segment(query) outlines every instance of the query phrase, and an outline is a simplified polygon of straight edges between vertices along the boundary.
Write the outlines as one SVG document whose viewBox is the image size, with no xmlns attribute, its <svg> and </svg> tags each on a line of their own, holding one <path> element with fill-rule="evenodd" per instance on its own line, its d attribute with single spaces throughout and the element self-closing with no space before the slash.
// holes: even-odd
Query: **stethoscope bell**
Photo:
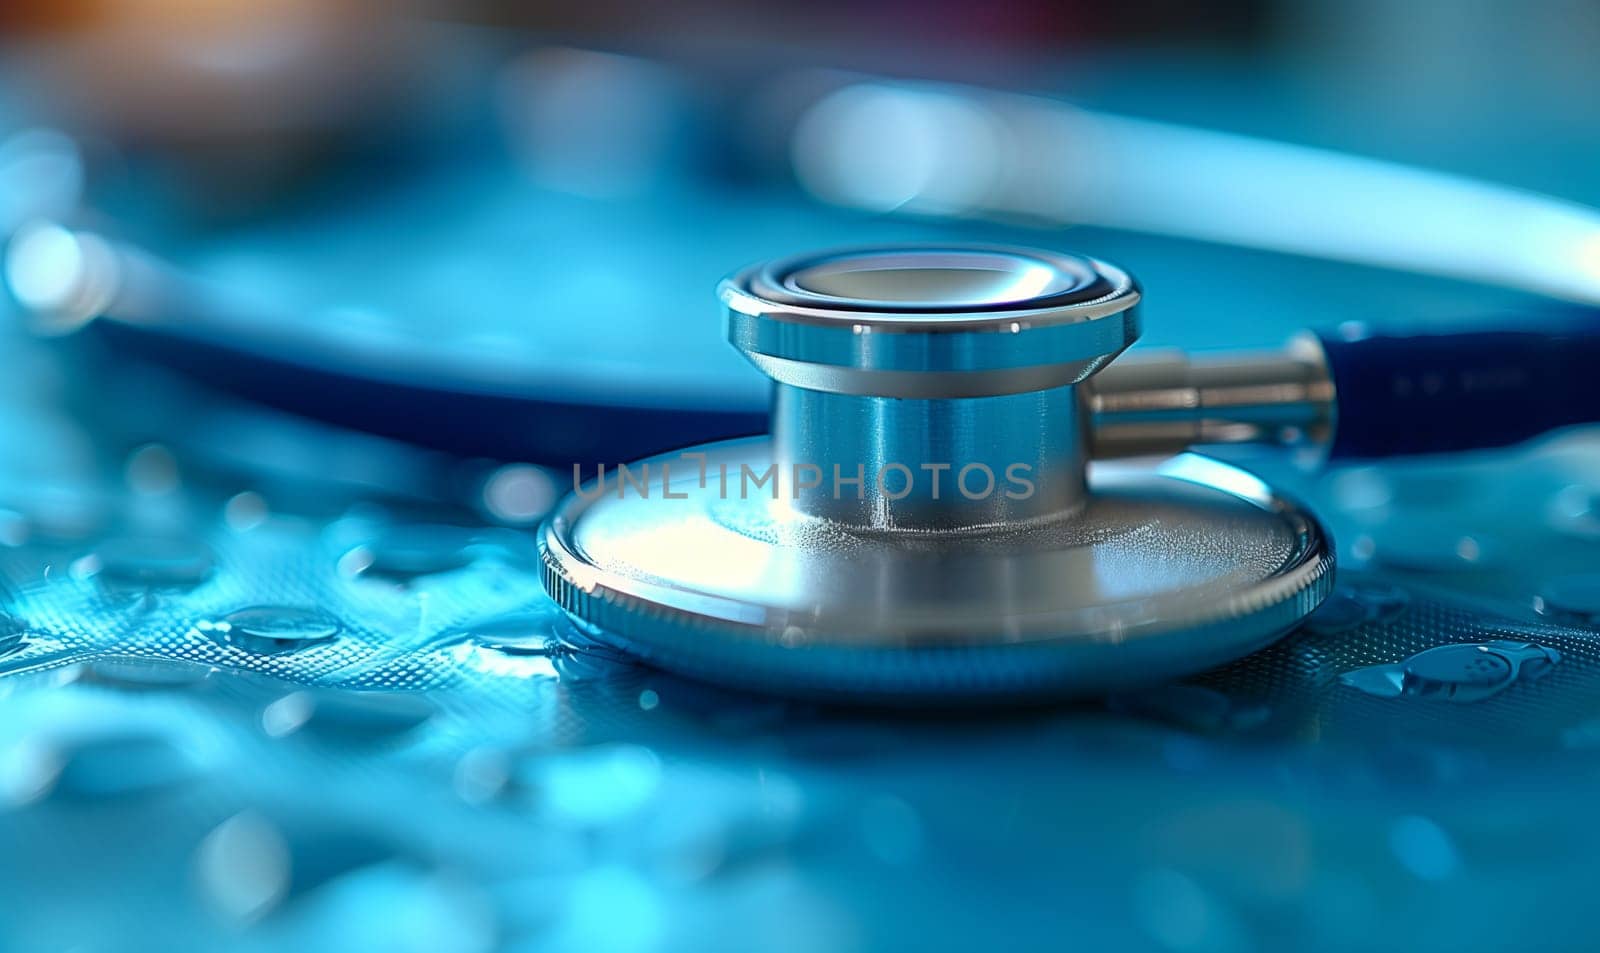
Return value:
<svg viewBox="0 0 1600 953">
<path fill-rule="evenodd" d="M 717 443 L 614 469 L 569 497 L 540 531 L 546 586 L 561 606 L 601 638 L 664 668 L 707 679 L 783 693 L 879 701 L 1079 695 L 1192 673 L 1248 654 L 1292 627 L 1320 602 L 1331 583 L 1332 553 L 1317 521 L 1244 472 L 1188 453 L 1159 463 L 1089 463 L 1091 413 L 1083 384 L 1137 339 L 1139 287 L 1125 272 L 1096 260 L 1034 251 L 983 248 L 851 250 L 747 268 L 720 285 L 730 342 L 775 381 L 771 436 Z"/>
</svg>

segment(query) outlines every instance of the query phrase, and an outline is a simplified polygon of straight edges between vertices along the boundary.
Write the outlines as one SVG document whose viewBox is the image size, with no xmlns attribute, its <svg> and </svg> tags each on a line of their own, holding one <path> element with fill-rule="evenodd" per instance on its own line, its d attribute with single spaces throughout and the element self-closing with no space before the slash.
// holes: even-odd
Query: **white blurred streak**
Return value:
<svg viewBox="0 0 1600 953">
<path fill-rule="evenodd" d="M 844 88 L 824 99 L 802 117 L 794 133 L 794 159 L 797 176 L 808 190 L 831 201 L 881 212 L 907 207 L 930 215 L 964 215 L 978 208 L 992 190 L 1001 165 L 1000 149 L 1004 131 L 990 114 L 966 97 L 929 90 L 908 96 L 903 88 L 862 84 Z"/>
<path fill-rule="evenodd" d="M 107 318 L 135 324 L 183 324 L 204 300 L 205 287 L 186 281 L 168 265 L 136 247 L 110 240 L 90 231 L 66 227 L 56 222 L 42 219 L 25 223 L 7 242 L 0 275 L 14 300 L 25 309 L 31 331 L 44 335 L 69 334 L 96 319 Z M 207 314 L 209 326 L 221 334 L 248 327 L 247 318 L 218 310 Z"/>
<path fill-rule="evenodd" d="M 871 210 L 1026 219 L 1046 225 L 1089 224 L 1169 235 L 1459 278 L 1600 304 L 1600 211 L 1551 197 L 1378 160 L 1163 123 L 1089 113 L 1049 99 L 940 85 L 863 82 L 842 87 L 820 100 L 798 123 L 791 158 L 801 185 L 826 202 Z"/>
<path fill-rule="evenodd" d="M 23 225 L 5 248 L 4 278 L 13 296 L 28 312 L 38 333 L 68 333 L 103 313 L 117 297 L 122 284 L 120 262 L 110 247 L 96 235 L 73 232 L 57 224 L 42 221 Z"/>
</svg>

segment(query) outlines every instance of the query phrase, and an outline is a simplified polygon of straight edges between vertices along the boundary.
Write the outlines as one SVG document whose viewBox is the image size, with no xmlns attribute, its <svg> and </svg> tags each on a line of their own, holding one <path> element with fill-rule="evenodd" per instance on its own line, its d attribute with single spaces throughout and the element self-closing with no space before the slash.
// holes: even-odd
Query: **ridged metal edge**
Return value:
<svg viewBox="0 0 1600 953">
<path fill-rule="evenodd" d="M 707 680 L 790 695 L 895 704 L 930 701 L 1009 702 L 1078 695 L 1198 672 L 1240 658 L 1279 639 L 1314 610 L 1332 590 L 1335 564 L 1334 548 L 1323 527 L 1308 510 L 1275 494 L 1272 509 L 1295 522 L 1303 540 L 1300 553 L 1273 577 L 1239 591 L 1209 610 L 1144 628 L 1143 638 L 1186 637 L 1197 650 L 1187 655 L 1191 663 L 1166 669 L 1142 668 L 1122 680 L 1103 678 L 1086 685 L 1064 640 L 1046 638 L 1024 642 L 918 647 L 785 644 L 782 628 L 737 622 L 671 607 L 652 599 L 603 584 L 601 571 L 583 561 L 562 539 L 570 497 L 537 532 L 544 588 L 561 609 L 594 629 L 598 638 L 660 667 Z M 1220 631 L 1247 618 L 1260 635 L 1244 643 L 1227 638 L 1228 650 L 1209 654 L 1203 649 Z M 641 630 L 664 625 L 674 638 L 639 638 Z"/>
</svg>

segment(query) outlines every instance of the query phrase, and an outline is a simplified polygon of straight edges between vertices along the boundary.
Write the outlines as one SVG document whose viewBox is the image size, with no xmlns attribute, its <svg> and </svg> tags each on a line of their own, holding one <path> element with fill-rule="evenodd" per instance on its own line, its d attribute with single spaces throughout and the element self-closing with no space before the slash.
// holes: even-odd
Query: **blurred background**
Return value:
<svg viewBox="0 0 1600 953">
<path fill-rule="evenodd" d="M 1195 5 L 1172 2 L 1013 4 L 1000 10 L 969 4 L 681 4 L 668 11 L 623 3 L 533 8 L 513 3 L 215 2 L 164 0 L 42 3 L 22 0 L 0 14 L 7 35 L 8 97 L 17 120 L 51 121 L 134 148 L 190 157 L 227 156 L 235 177 L 330 157 L 360 141 L 442 130 L 485 108 L 486 82 L 533 85 L 503 90 L 504 122 L 531 122 L 548 95 L 624 100 L 615 71 L 537 63 L 540 47 L 603 51 L 649 58 L 678 78 L 650 90 L 657 97 L 698 101 L 706 111 L 752 104 L 788 71 L 822 67 L 893 77 L 957 80 L 1026 91 L 1052 92 L 1174 119 L 1409 158 L 1562 192 L 1560 171 L 1532 158 L 1537 137 L 1548 155 L 1570 152 L 1594 125 L 1591 54 L 1600 14 L 1584 0 L 1545 0 L 1529 6 L 1480 0 L 1414 2 L 1273 0 Z M 604 124 L 616 136 L 643 133 L 639 116 L 616 115 Z"/>
<path fill-rule="evenodd" d="M 64 337 L 94 389 L 79 406 L 128 449 L 176 429 L 200 456 L 249 457 L 265 424 L 205 419 L 211 401 L 116 400 L 118 383 L 133 375 L 137 392 L 190 384 L 354 431 L 485 459 L 546 465 L 621 459 L 760 427 L 765 384 L 721 342 L 709 291 L 718 277 L 751 260 L 840 244 L 949 239 L 1066 245 L 1120 262 L 1144 279 L 1153 307 L 1145 341 L 1193 347 L 1275 345 L 1291 330 L 1358 318 L 1429 323 L 1528 310 L 1496 288 L 1600 302 L 1600 239 L 1585 202 L 1600 202 L 1592 158 L 1600 128 L 1591 64 L 1600 13 L 1590 2 L 1298 2 L 966 5 L 960 4 L 683 5 L 667 11 L 609 3 L 565 10 L 508 3 L 88 1 L 8 4 L 0 69 L 0 232 L 24 232 L 9 245 L 7 281 L 35 331 Z M 661 411 L 609 415 L 597 430 L 568 407 Z M 508 401 L 453 402 L 462 390 Z M 397 403 L 394 383 L 417 391 Z"/>
<path fill-rule="evenodd" d="M 1502 452 L 1309 473 L 1281 459 L 1240 459 L 1312 504 L 1338 541 L 1342 585 L 1324 612 L 1279 647 L 1193 682 L 1041 712 L 884 716 L 725 693 L 639 668 L 585 641 L 542 594 L 530 530 L 570 484 L 569 470 L 764 427 L 767 384 L 724 343 L 712 290 L 720 276 L 755 260 L 840 244 L 978 240 L 1074 249 L 1123 264 L 1144 282 L 1147 346 L 1274 347 L 1295 329 L 1354 321 L 1453 328 L 1600 298 L 1600 2 L 1590 0 L 1306 0 L 1073 2 L 527 3 L 399 0 L 9 0 L 0 6 L 0 235 L 5 247 L 0 354 L 0 953 L 25 949 L 966 949 L 1008 932 L 1019 949 L 1085 945 L 1195 953 L 1282 949 L 1591 949 L 1600 671 L 1600 441 L 1589 427 Z M 1429 649 L 1450 646 L 1389 697 L 1368 690 Z M 1521 681 L 1508 643 L 1548 663 Z"/>
</svg>

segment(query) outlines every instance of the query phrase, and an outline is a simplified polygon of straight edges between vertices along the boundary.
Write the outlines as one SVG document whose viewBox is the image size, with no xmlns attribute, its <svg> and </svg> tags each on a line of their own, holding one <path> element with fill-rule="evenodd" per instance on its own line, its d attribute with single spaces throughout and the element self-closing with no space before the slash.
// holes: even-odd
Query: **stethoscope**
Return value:
<svg viewBox="0 0 1600 953">
<path fill-rule="evenodd" d="M 1269 441 L 1341 457 L 1498 446 L 1600 415 L 1600 330 L 1578 322 L 1521 331 L 1392 336 L 1353 323 L 1331 334 L 1307 335 L 1277 353 L 1112 362 L 1139 336 L 1140 287 L 1123 269 L 1089 258 L 1009 247 L 906 247 L 826 252 L 754 266 L 721 283 L 728 341 L 774 382 L 769 437 L 713 443 L 603 472 L 561 504 L 539 532 L 546 588 L 564 609 L 601 638 L 671 671 L 792 694 L 902 702 L 1059 697 L 1190 674 L 1243 656 L 1293 629 L 1331 589 L 1334 551 L 1317 517 L 1247 472 L 1186 450 L 1192 445 Z"/>
<path fill-rule="evenodd" d="M 1196 672 L 1244 655 L 1292 629 L 1330 589 L 1333 549 L 1314 515 L 1248 473 L 1187 448 L 1262 441 L 1337 458 L 1501 447 L 1564 425 L 1600 418 L 1599 337 L 1583 318 L 1508 331 L 1410 335 L 1380 334 L 1357 320 L 1270 353 L 1116 359 L 1138 336 L 1138 285 L 1105 262 L 1055 253 L 991 247 L 893 248 L 811 255 L 745 270 L 721 285 L 729 342 L 773 382 L 769 417 L 742 401 L 619 400 L 599 386 L 582 393 L 436 361 L 396 369 L 355 350 L 337 332 L 316 343 L 289 338 L 143 251 L 81 228 L 31 220 L 9 242 L 10 287 L 39 324 L 60 332 L 90 328 L 102 340 L 220 390 L 328 423 L 465 454 L 611 465 L 561 503 L 539 531 L 546 589 L 593 636 L 687 675 L 794 694 L 900 701 L 1063 696 Z M 1522 259 L 1497 268 L 1459 235 L 1451 247 L 1496 280 L 1585 297 L 1592 281 L 1559 263 L 1531 273 Z M 1580 252 L 1589 219 L 1565 208 L 1533 216 L 1560 249 Z M 769 430 L 771 437 L 717 443 L 629 464 L 628 451 Z M 1149 144 L 1150 126 L 1112 127 L 1112 145 Z M 1307 164 L 1269 150 L 1252 158 L 1268 172 Z M 1218 143 L 1201 137 L 1166 141 L 1201 156 Z M 1117 174 L 1147 184 L 1158 170 L 1122 163 Z M 1473 205 L 1486 215 L 1513 202 L 1497 192 Z M 1034 100 L 1000 110 L 1045 110 L 1039 122 L 1063 118 Z M 1194 214 L 1183 228 L 1194 234 L 1215 216 Z M 1375 227 L 1352 218 L 1346 238 Z M 1472 196 L 1437 184 L 1440 199 Z"/>
</svg>

